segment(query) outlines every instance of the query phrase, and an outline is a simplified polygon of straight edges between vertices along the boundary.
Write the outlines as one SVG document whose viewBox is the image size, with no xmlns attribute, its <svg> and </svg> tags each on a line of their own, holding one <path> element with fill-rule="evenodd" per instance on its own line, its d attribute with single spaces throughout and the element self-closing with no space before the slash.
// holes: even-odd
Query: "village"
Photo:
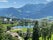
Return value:
<svg viewBox="0 0 53 40">
<path fill-rule="evenodd" d="M 48 19 L 41 19 L 41 20 L 36 19 L 36 20 L 33 20 L 32 19 L 30 20 L 28 19 L 28 20 L 24 19 L 21 20 L 21 19 L 16 19 L 16 18 L 7 18 L 7 17 L 0 17 L 0 26 L 2 27 L 0 29 L 3 27 L 4 29 L 1 30 L 2 32 L 5 32 L 8 35 L 12 36 L 12 38 L 14 38 L 14 40 L 25 40 L 26 39 L 26 40 L 32 40 L 33 38 L 32 36 L 33 36 L 33 33 L 35 33 L 36 31 L 34 32 L 35 29 L 36 29 L 37 31 L 40 31 L 38 32 L 38 35 L 40 35 L 40 36 L 38 36 L 38 39 L 41 40 L 45 39 L 46 40 L 46 38 L 45 38 L 46 36 L 44 37 L 45 34 L 42 34 L 42 32 L 44 33 L 44 31 L 45 31 L 46 34 L 46 30 L 49 29 L 50 31 L 47 31 L 49 36 L 49 33 L 50 33 L 50 36 L 51 36 L 53 31 L 52 30 L 53 27 L 51 25 L 53 25 L 53 20 L 48 20 Z M 38 24 L 35 22 L 38 21 Z M 51 37 L 49 37 L 49 39 L 51 38 L 52 39 Z M 42 39 L 42 36 L 43 36 L 43 39 Z M 36 25 L 38 26 L 36 27 Z M 45 30 L 43 30 L 44 28 Z M 20 27 L 21 26 L 21 28 Z M 36 28 L 34 29 L 34 28 Z M 51 30 L 50 29 L 51 28 Z M 51 33 L 50 32 L 51 31 Z M 37 29 L 38 28 L 38 29 Z M 3 31 L 2 30 L 3 30 Z M 4 31 L 5 30 L 5 31 Z M 42 31 L 41 30 L 42 30 Z M 34 34 L 35 35 L 35 34 Z M 46 35 L 47 35 L 47 34 Z M 12 39 L 11 40 L 12 40 Z"/>
</svg>

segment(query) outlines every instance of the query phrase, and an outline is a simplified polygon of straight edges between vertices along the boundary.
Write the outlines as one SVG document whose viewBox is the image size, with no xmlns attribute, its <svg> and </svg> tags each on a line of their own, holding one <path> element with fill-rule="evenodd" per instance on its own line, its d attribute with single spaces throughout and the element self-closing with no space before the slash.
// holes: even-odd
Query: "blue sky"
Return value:
<svg viewBox="0 0 53 40">
<path fill-rule="evenodd" d="M 45 3 L 52 1 L 53 1 L 53 0 L 0 0 L 0 8 L 4 8 L 13 7 L 18 8 L 24 6 L 26 4 L 34 4 Z"/>
</svg>

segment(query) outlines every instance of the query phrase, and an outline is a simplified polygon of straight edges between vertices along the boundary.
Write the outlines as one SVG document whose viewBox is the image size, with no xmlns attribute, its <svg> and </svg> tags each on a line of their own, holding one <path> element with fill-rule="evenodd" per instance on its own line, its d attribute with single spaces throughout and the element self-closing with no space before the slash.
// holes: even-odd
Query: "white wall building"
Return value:
<svg viewBox="0 0 53 40">
<path fill-rule="evenodd" d="M 8 19 L 6 18 L 4 18 L 4 21 L 8 21 Z"/>
</svg>

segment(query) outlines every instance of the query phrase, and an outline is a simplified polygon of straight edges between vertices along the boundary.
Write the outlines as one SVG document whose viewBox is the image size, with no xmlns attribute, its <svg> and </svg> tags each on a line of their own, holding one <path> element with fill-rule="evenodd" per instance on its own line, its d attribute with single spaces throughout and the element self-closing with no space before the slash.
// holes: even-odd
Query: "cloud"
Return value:
<svg viewBox="0 0 53 40">
<path fill-rule="evenodd" d="M 0 2 L 8 2 L 8 0 L 0 0 Z"/>
<path fill-rule="evenodd" d="M 18 2 L 13 2 L 13 4 L 16 4 Z"/>
<path fill-rule="evenodd" d="M 49 2 L 53 1 L 53 0 L 47 0 L 45 1 Z"/>
<path fill-rule="evenodd" d="M 46 4 L 52 1 L 53 1 L 53 0 L 35 0 L 31 1 L 31 3 L 38 4 Z"/>
<path fill-rule="evenodd" d="M 46 0 L 49 1 L 51 0 Z"/>
</svg>

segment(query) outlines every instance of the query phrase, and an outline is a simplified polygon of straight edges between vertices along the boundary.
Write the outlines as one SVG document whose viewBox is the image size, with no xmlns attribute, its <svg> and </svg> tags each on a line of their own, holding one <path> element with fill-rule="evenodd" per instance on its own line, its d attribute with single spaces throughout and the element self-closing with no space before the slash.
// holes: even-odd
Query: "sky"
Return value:
<svg viewBox="0 0 53 40">
<path fill-rule="evenodd" d="M 0 0 L 0 8 L 9 8 L 10 7 L 19 8 L 27 4 L 35 4 L 46 3 L 53 1 L 53 0 Z"/>
</svg>

